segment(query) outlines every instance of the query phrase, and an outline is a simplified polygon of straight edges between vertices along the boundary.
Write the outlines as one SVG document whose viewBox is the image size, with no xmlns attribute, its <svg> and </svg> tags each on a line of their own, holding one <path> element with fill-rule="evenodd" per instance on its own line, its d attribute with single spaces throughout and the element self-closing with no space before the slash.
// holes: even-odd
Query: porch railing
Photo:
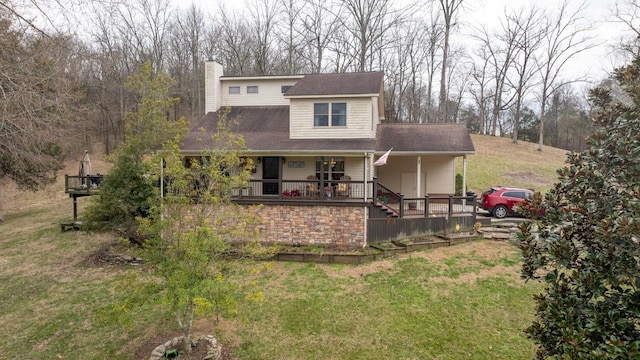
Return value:
<svg viewBox="0 0 640 360">
<path fill-rule="evenodd" d="M 408 198 L 401 194 L 395 192 L 374 179 L 365 183 L 361 181 L 330 180 L 250 180 L 247 187 L 234 190 L 233 196 L 237 198 L 263 200 L 267 199 L 288 201 L 331 200 L 337 201 L 352 200 L 371 202 L 400 218 L 409 217 L 450 216 L 460 214 L 476 214 L 477 205 L 475 196 L 434 195 L 417 198 Z"/>
<path fill-rule="evenodd" d="M 400 199 L 396 210 L 401 217 L 418 215 L 426 217 L 431 216 L 441 216 L 445 215 L 449 216 L 463 214 L 476 214 L 477 205 L 475 196 L 465 196 L 443 195 L 425 196 L 421 198 L 407 198 L 400 194 Z"/>
<path fill-rule="evenodd" d="M 408 216 L 441 216 L 445 215 L 450 216 L 457 214 L 472 214 L 475 216 L 477 207 L 475 196 L 429 195 L 419 198 L 408 198 L 401 194 L 396 193 L 374 179 L 373 184 L 373 188 L 376 195 L 374 202 L 379 206 L 390 212 L 394 213 L 401 218 Z"/>
<path fill-rule="evenodd" d="M 287 200 L 329 200 L 366 199 L 371 200 L 372 188 L 372 182 L 365 183 L 361 181 L 333 180 L 274 180 L 262 179 L 260 180 L 250 180 L 247 187 L 235 190 L 233 196 L 238 197 L 249 198 L 253 197 L 278 199 Z"/>
</svg>

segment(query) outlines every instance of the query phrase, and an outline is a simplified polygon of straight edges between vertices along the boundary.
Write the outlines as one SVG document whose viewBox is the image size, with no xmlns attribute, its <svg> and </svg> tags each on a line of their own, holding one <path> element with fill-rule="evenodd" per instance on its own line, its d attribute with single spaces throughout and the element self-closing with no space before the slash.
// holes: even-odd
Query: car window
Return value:
<svg viewBox="0 0 640 360">
<path fill-rule="evenodd" d="M 524 192 L 516 191 L 512 191 L 510 192 L 504 192 L 502 196 L 509 197 L 524 199 L 526 197 L 526 193 Z"/>
</svg>

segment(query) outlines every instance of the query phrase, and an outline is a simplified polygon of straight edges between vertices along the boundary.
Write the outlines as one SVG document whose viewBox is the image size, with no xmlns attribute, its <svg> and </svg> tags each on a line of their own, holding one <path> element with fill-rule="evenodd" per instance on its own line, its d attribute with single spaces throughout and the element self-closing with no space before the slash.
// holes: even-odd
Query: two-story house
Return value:
<svg viewBox="0 0 640 360">
<path fill-rule="evenodd" d="M 182 147 L 185 155 L 196 155 L 207 147 L 198 128 L 214 130 L 221 108 L 230 110 L 226 116 L 237 121 L 235 131 L 243 136 L 256 168 L 248 189 L 239 189 L 237 201 L 242 204 L 262 203 L 268 220 L 262 228 L 265 241 L 364 246 L 379 235 L 369 233 L 369 221 L 384 219 L 379 213 L 380 207 L 393 216 L 394 222 L 413 213 L 427 219 L 432 211 L 427 211 L 429 195 L 452 195 L 455 191 L 455 163 L 457 157 L 466 162 L 466 155 L 475 153 L 472 142 L 465 125 L 384 124 L 383 73 L 379 72 L 277 76 L 224 76 L 222 65 L 211 61 L 206 63 L 206 116 L 193 126 Z M 385 166 L 374 166 L 374 161 L 389 150 L 393 148 Z"/>
</svg>

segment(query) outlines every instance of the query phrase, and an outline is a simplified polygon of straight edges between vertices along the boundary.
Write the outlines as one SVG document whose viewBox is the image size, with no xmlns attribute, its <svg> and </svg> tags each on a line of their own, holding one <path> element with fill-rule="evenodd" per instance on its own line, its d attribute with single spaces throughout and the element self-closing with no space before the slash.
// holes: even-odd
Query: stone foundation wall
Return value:
<svg viewBox="0 0 640 360">
<path fill-rule="evenodd" d="M 362 247 L 365 243 L 365 223 L 368 209 L 364 206 L 352 206 L 310 205 L 306 206 L 296 205 L 264 205 L 257 211 L 265 221 L 259 226 L 261 240 L 269 242 L 288 244 L 298 243 L 302 245 L 318 245 L 348 247 Z"/>
</svg>

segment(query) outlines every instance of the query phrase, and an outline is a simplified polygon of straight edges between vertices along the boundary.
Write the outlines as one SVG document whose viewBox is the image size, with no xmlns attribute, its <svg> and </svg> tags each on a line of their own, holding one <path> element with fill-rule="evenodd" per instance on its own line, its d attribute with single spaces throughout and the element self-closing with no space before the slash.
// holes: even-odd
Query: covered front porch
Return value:
<svg viewBox="0 0 640 360">
<path fill-rule="evenodd" d="M 304 155 L 291 153 L 285 154 L 267 154 L 251 157 L 253 165 L 252 176 L 245 188 L 238 189 L 234 196 L 241 199 L 292 201 L 345 201 L 366 203 L 374 201 L 387 204 L 398 204 L 398 213 L 404 208 L 400 204 L 405 202 L 408 210 L 428 210 L 429 198 L 433 200 L 432 204 L 448 202 L 449 197 L 456 193 L 455 182 L 455 162 L 457 158 L 463 160 L 463 183 L 462 194 L 466 193 L 464 184 L 466 179 L 466 154 L 440 154 L 428 155 L 412 153 L 394 152 L 391 160 L 385 166 L 373 166 L 376 153 L 372 152 L 315 154 Z"/>
</svg>

